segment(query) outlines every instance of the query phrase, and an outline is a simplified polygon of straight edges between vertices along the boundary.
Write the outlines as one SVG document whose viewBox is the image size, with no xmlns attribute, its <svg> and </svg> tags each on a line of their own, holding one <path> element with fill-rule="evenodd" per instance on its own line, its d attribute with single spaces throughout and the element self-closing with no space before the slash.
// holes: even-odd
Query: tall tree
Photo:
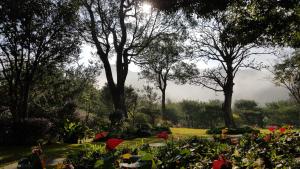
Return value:
<svg viewBox="0 0 300 169">
<path fill-rule="evenodd" d="M 112 97 L 114 108 L 116 110 L 121 110 L 116 112 L 123 112 L 120 117 L 127 117 L 127 111 L 125 103 L 125 96 L 124 91 L 125 83 L 128 72 L 128 66 L 130 63 L 132 58 L 138 55 L 144 50 L 153 39 L 162 32 L 167 32 L 173 20 L 170 16 L 166 16 L 154 10 L 150 12 L 143 11 L 141 7 L 143 1 L 135 0 L 83 0 L 84 7 L 83 11 L 83 19 L 85 27 L 85 31 L 84 36 L 86 40 L 94 45 L 97 50 L 97 54 L 100 58 L 104 66 L 107 81 Z M 111 63 L 110 57 L 116 57 L 116 78 L 113 77 Z M 164 24 L 161 23 L 165 20 Z"/>
<path fill-rule="evenodd" d="M 300 29 L 300 1 L 296 0 L 252 0 L 247 1 L 241 0 L 233 1 L 231 5 L 232 12 L 235 13 L 235 23 L 238 29 L 236 29 L 239 36 L 237 36 L 247 42 L 259 39 L 260 43 L 265 43 L 275 45 L 283 45 L 288 46 L 299 47 L 300 45 L 299 35 Z"/>
<path fill-rule="evenodd" d="M 160 90 L 161 94 L 161 110 L 163 118 L 165 118 L 166 104 L 166 94 L 167 84 L 169 80 L 174 80 L 175 76 L 176 68 L 183 62 L 184 58 L 183 53 L 185 51 L 181 42 L 183 40 L 176 34 L 162 34 L 160 37 L 152 41 L 148 48 L 147 48 L 141 53 L 139 57 L 136 58 L 136 63 L 140 65 L 141 69 L 142 69 L 140 73 L 141 77 L 146 79 L 154 83 L 156 87 Z"/>
<path fill-rule="evenodd" d="M 274 66 L 274 70 L 272 71 L 274 75 L 274 82 L 278 85 L 285 87 L 289 92 L 292 98 L 299 104 L 300 104 L 300 49 L 296 49 L 294 53 L 289 57 L 288 56 L 281 62 L 283 63 L 279 63 Z"/>
<path fill-rule="evenodd" d="M 71 56 L 76 56 L 79 52 L 78 46 L 80 41 L 76 33 L 76 25 L 74 21 L 77 19 L 76 11 L 78 10 L 77 5 L 67 0 L 63 1 L 45 0 L 2 0 L 0 3 L 0 54 L 1 75 L 7 87 L 9 103 L 9 108 L 15 122 L 21 121 L 29 117 L 28 106 L 28 101 L 30 92 L 36 80 L 43 75 L 38 73 L 40 69 L 46 69 L 56 64 L 68 61 Z"/>
<path fill-rule="evenodd" d="M 254 52 L 252 49 L 256 47 L 255 41 L 245 43 L 243 39 L 239 40 L 235 30 L 236 30 L 235 23 L 233 17 L 229 12 L 220 13 L 214 17 L 211 21 L 198 26 L 199 30 L 197 33 L 193 32 L 193 41 L 197 48 L 195 49 L 196 57 L 201 58 L 207 61 L 212 61 L 219 64 L 215 67 L 203 70 L 201 74 L 197 75 L 192 81 L 196 84 L 200 84 L 207 88 L 211 89 L 217 92 L 223 92 L 224 96 L 223 111 L 224 115 L 225 125 L 229 127 L 235 127 L 235 124 L 233 120 L 231 105 L 232 105 L 232 99 L 234 83 L 234 79 L 238 71 L 242 68 L 250 68 L 259 70 L 262 65 L 255 63 L 255 60 L 250 58 L 252 55 L 265 54 L 263 53 Z"/>
</svg>

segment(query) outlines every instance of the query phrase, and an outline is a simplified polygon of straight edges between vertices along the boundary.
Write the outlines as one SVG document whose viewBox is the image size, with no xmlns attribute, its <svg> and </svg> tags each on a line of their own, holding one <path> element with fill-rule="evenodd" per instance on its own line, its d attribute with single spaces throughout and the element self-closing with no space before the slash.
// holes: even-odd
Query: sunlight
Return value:
<svg viewBox="0 0 300 169">
<path fill-rule="evenodd" d="M 152 8 L 151 4 L 150 4 L 146 2 L 142 4 L 142 11 L 145 13 L 150 13 Z"/>
</svg>

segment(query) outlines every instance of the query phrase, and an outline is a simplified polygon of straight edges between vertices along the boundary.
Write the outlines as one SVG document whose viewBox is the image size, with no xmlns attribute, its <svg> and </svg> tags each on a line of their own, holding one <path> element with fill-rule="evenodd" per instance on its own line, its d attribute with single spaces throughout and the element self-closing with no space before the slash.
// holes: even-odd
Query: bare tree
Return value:
<svg viewBox="0 0 300 169">
<path fill-rule="evenodd" d="M 209 22 L 202 22 L 203 24 L 198 26 L 199 32 L 193 34 L 193 43 L 196 47 L 195 51 L 197 59 L 198 57 L 207 61 L 213 62 L 219 64 L 216 67 L 210 68 L 204 70 L 192 80 L 192 83 L 201 85 L 217 92 L 224 92 L 224 101 L 222 109 L 223 109 L 225 124 L 228 127 L 235 127 L 231 108 L 234 83 L 234 79 L 238 71 L 242 68 L 249 68 L 253 69 L 258 70 L 262 68 L 262 63 L 256 63 L 254 59 L 250 59 L 252 55 L 264 54 L 266 53 L 254 52 L 252 49 L 258 46 L 254 43 L 243 43 L 245 41 L 236 36 L 235 31 L 234 20 L 229 19 L 227 15 L 223 13 L 218 15 L 213 19 Z"/>
<path fill-rule="evenodd" d="M 123 116 L 127 117 L 127 112 L 125 104 L 124 86 L 128 72 L 128 66 L 133 58 L 143 51 L 153 39 L 154 39 L 162 32 L 170 31 L 169 29 L 175 19 L 170 16 L 167 16 L 154 10 L 150 12 L 146 12 L 141 9 L 142 1 L 136 0 L 83 0 L 84 7 L 83 12 L 83 19 L 85 27 L 84 37 L 87 42 L 89 42 L 95 46 L 97 50 L 97 54 L 101 60 L 104 67 L 108 85 L 111 93 L 115 110 L 122 110 L 117 112 L 123 112 L 121 116 L 115 116 L 121 118 Z M 110 58 L 116 57 L 116 78 L 113 77 Z"/>
</svg>

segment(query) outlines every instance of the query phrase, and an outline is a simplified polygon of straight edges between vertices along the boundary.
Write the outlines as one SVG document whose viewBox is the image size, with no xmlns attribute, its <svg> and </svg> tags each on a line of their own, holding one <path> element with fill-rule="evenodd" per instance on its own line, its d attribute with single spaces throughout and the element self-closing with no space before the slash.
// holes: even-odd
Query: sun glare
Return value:
<svg viewBox="0 0 300 169">
<path fill-rule="evenodd" d="M 150 4 L 146 2 L 142 4 L 142 11 L 145 13 L 150 13 L 152 8 L 151 4 Z"/>
</svg>

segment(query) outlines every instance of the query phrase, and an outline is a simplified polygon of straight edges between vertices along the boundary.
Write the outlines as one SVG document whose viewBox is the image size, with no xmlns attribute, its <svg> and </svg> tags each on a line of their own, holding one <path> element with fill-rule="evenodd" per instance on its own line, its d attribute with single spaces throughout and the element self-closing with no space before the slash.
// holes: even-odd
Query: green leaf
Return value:
<svg viewBox="0 0 300 169">
<path fill-rule="evenodd" d="M 98 168 L 99 168 L 104 165 L 104 161 L 102 160 L 97 160 L 94 166 L 95 169 Z"/>
<path fill-rule="evenodd" d="M 147 153 L 143 155 L 141 159 L 143 161 L 149 161 L 154 159 L 154 156 L 152 154 L 148 153 Z"/>
<path fill-rule="evenodd" d="M 180 151 L 180 154 L 183 155 L 190 155 L 191 153 L 191 151 L 187 149 L 184 149 Z"/>
</svg>

